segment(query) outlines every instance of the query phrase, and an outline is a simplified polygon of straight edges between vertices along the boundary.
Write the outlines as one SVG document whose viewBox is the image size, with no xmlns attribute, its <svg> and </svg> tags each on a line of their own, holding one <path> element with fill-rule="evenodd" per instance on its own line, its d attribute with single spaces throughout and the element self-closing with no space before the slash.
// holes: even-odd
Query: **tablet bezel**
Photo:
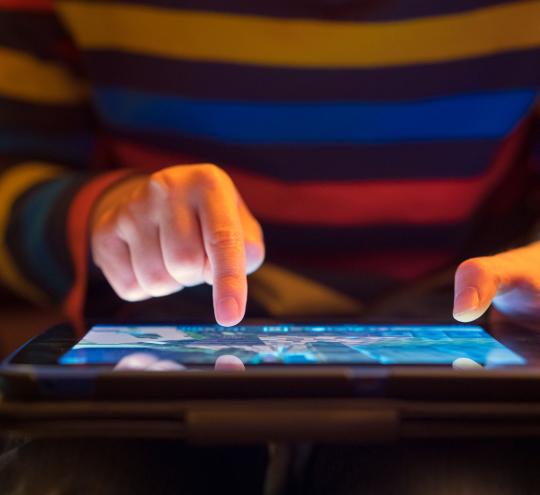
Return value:
<svg viewBox="0 0 540 495">
<path fill-rule="evenodd" d="M 448 366 L 400 365 L 352 365 L 252 366 L 245 372 L 215 372 L 208 368 L 195 372 L 176 372 L 112 371 L 110 366 L 69 367 L 44 363 L 28 364 L 29 356 L 41 347 L 49 347 L 53 343 L 58 346 L 52 359 L 54 360 L 78 340 L 70 326 L 64 324 L 53 327 L 28 342 L 6 359 L 0 371 L 4 396 L 26 400 L 46 399 L 139 400 L 216 399 L 316 397 L 348 397 L 408 399 L 437 401 L 450 399 L 466 401 L 481 398 L 485 400 L 540 400 L 540 368 L 524 366 L 487 370 L 454 370 Z M 523 327 L 514 325 L 504 330 L 517 338 L 508 346 L 515 351 L 516 344 L 523 344 Z M 310 320 L 315 324 L 336 323 L 383 324 L 380 322 L 349 319 Z M 419 323 L 400 320 L 385 320 L 384 324 L 412 325 Z M 277 320 L 265 319 L 245 322 L 251 324 L 275 324 Z M 171 322 L 115 322 L 113 324 L 171 324 Z M 87 321 L 87 329 L 96 324 L 110 324 L 114 322 L 104 320 Z M 528 337 L 535 339 L 540 350 L 540 336 L 526 329 Z M 431 320 L 421 324 L 452 324 L 447 321 Z M 205 322 L 191 320 L 180 322 L 186 324 L 201 324 Z M 305 320 L 286 319 L 287 322 L 305 323 Z M 493 335 L 489 326 L 484 323 L 480 325 Z M 72 337 L 66 337 L 71 331 Z"/>
</svg>

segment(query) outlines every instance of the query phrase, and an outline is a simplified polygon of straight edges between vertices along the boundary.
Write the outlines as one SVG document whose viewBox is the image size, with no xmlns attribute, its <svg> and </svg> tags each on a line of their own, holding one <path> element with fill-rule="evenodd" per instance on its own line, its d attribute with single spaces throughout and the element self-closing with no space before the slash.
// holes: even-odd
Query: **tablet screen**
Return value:
<svg viewBox="0 0 540 495">
<path fill-rule="evenodd" d="M 355 324 L 321 325 L 281 324 L 277 325 L 249 325 L 226 328 L 216 325 L 94 325 L 81 340 L 59 359 L 61 365 L 116 364 L 124 357 L 135 352 L 148 352 L 156 355 L 161 359 L 173 360 L 183 365 L 212 365 L 220 355 L 235 355 L 247 365 L 281 364 L 286 365 L 347 364 L 372 365 L 449 365 L 460 359 L 471 360 L 481 365 L 515 365 L 526 364 L 523 358 L 496 340 L 481 327 L 473 325 L 424 325 L 420 326 L 386 325 L 359 325 Z"/>
</svg>

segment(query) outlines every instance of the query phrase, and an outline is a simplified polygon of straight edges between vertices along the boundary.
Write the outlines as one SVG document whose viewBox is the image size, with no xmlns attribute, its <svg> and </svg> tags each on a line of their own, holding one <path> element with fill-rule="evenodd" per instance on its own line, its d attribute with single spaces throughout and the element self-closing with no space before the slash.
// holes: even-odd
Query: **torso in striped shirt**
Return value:
<svg viewBox="0 0 540 495">
<path fill-rule="evenodd" d="M 515 235 L 505 227 L 518 226 L 512 212 L 522 217 L 505 189 L 525 194 L 532 183 L 526 149 L 531 138 L 531 114 L 540 86 L 540 1 L 521 2 L 446 0 L 433 1 L 301 0 L 142 0 L 109 2 L 61 1 L 55 6 L 82 53 L 104 137 L 112 148 L 117 165 L 145 169 L 196 161 L 217 163 L 227 170 L 265 231 L 270 259 L 310 275 L 316 273 L 328 281 L 350 279 L 350 291 L 356 291 L 354 279 L 373 280 L 373 291 L 439 269 L 474 249 L 475 237 L 495 223 L 500 237 Z"/>
</svg>

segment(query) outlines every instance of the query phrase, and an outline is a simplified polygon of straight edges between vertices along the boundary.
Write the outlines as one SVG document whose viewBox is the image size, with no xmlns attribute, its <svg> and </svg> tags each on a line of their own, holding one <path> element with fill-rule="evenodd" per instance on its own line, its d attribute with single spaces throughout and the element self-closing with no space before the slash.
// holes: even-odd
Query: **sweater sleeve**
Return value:
<svg viewBox="0 0 540 495">
<path fill-rule="evenodd" d="M 540 96 L 539 96 L 535 107 L 535 111 L 533 115 L 533 120 L 532 124 L 530 156 L 531 163 L 536 172 L 540 174 Z"/>
<path fill-rule="evenodd" d="M 87 227 L 92 205 L 103 190 L 122 177 L 127 172 L 111 171 L 104 149 L 100 144 L 99 128 L 94 117 L 87 83 L 76 48 L 55 14 L 51 0 L 0 0 L 0 284 L 14 293 L 42 305 L 64 302 L 74 311 L 83 296 L 88 256 Z"/>
</svg>

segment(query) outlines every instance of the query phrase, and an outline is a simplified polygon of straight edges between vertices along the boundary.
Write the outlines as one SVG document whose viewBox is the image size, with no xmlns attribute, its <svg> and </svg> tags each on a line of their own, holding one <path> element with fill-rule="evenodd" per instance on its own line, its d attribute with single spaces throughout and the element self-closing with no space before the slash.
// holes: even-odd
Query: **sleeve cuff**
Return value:
<svg viewBox="0 0 540 495">
<path fill-rule="evenodd" d="M 89 225 L 94 205 L 101 194 L 107 189 L 119 181 L 133 174 L 130 170 L 120 170 L 100 175 L 84 185 L 74 198 L 69 209 L 67 219 L 67 234 L 68 246 L 74 269 L 74 282 L 64 301 L 64 313 L 77 329 L 81 329 L 83 320 L 88 276 L 89 234 Z"/>
</svg>

